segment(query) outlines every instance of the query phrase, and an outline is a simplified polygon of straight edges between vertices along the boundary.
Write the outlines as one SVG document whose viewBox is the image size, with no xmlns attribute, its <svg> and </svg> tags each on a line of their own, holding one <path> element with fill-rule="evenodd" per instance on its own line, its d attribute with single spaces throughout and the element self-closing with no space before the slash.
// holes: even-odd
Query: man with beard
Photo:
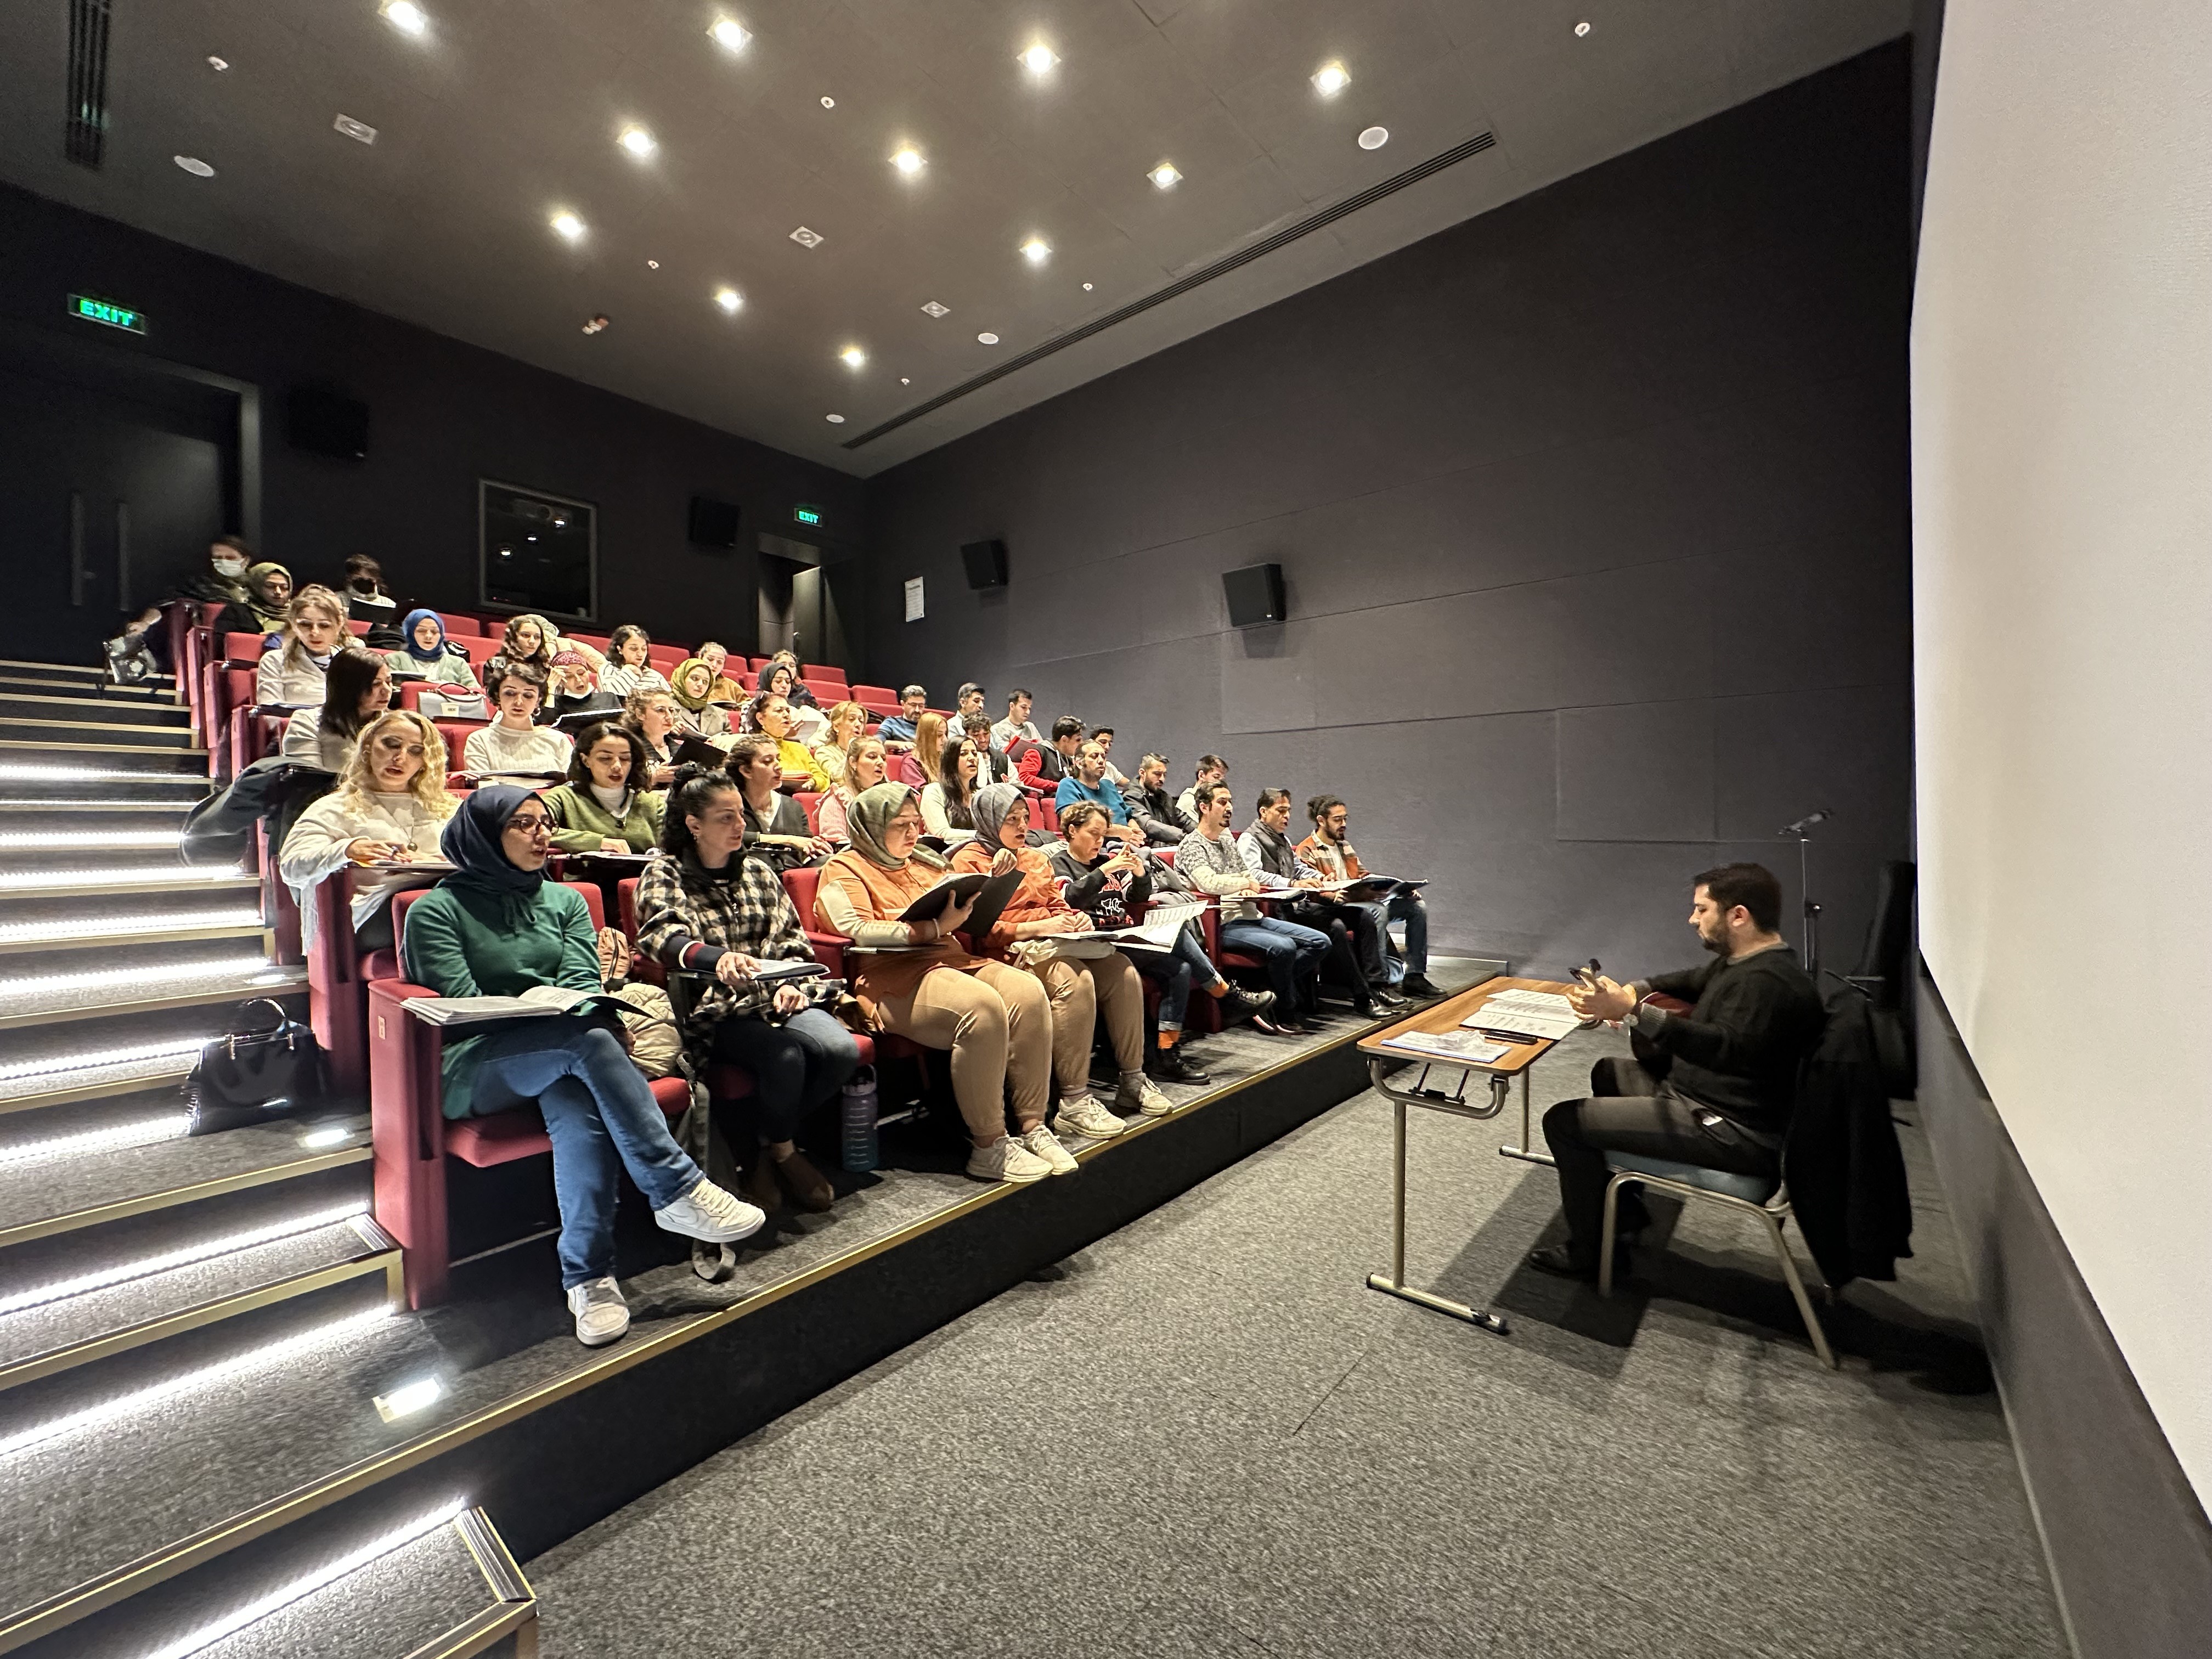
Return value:
<svg viewBox="0 0 2212 1659">
<path fill-rule="evenodd" d="M 1691 924 L 1713 959 L 1699 967 L 1621 986 L 1605 976 L 1567 994 L 1577 1014 L 1625 1024 L 1632 1034 L 1635 1058 L 1601 1058 L 1592 1069 L 1592 1097 L 1555 1104 L 1544 1116 L 1544 1132 L 1558 1170 L 1570 1241 L 1531 1253 L 1528 1265 L 1565 1276 L 1594 1279 L 1597 1273 L 1609 1150 L 1747 1175 L 1777 1175 L 1801 1063 L 1821 1037 L 1826 1016 L 1817 988 L 1778 933 L 1782 893 L 1777 878 L 1759 865 L 1738 862 L 1694 877 Z M 1622 1242 L 1641 1231 L 1646 1221 L 1641 1204 L 1625 1193 L 1616 1220 Z M 1654 992 L 1693 1003 L 1687 1014 L 1669 1013 L 1644 1002 Z"/>
</svg>

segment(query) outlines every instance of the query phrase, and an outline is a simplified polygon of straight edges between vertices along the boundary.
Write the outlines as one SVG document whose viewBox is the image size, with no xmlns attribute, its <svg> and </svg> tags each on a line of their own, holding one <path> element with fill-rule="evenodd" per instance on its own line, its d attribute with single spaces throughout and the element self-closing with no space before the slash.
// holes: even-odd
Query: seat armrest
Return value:
<svg viewBox="0 0 2212 1659">
<path fill-rule="evenodd" d="M 810 930 L 805 930 L 805 936 L 817 958 L 827 969 L 833 978 L 845 978 L 844 949 L 851 941 L 842 936 Z"/>
<path fill-rule="evenodd" d="M 380 1160 L 387 1155 L 422 1163 L 441 1159 L 444 1154 L 441 1069 L 444 1030 L 414 1018 L 404 1008 L 406 1001 L 438 994 L 426 988 L 401 980 L 386 979 L 368 984 L 372 1137 Z"/>
</svg>

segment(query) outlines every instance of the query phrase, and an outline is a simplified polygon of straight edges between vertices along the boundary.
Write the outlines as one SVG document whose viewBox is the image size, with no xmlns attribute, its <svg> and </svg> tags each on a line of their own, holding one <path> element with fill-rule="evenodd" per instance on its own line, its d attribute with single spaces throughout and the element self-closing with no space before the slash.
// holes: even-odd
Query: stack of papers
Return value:
<svg viewBox="0 0 2212 1659">
<path fill-rule="evenodd" d="M 482 995 L 474 997 L 409 999 L 404 1006 L 413 1016 L 432 1024 L 447 1028 L 505 1018 L 549 1016 L 585 1009 L 589 1005 L 618 1000 L 604 994 L 552 986 L 535 986 L 516 996 Z"/>
<path fill-rule="evenodd" d="M 1406 1050 L 1446 1060 L 1480 1065 L 1492 1064 L 1511 1051 L 1507 1045 L 1482 1039 L 1464 1030 L 1437 1034 L 1410 1032 L 1395 1034 L 1386 1039 L 1383 1047 Z"/>
<path fill-rule="evenodd" d="M 1125 945 L 1167 951 L 1175 948 L 1176 935 L 1185 922 L 1196 919 L 1207 908 L 1206 900 L 1164 902 L 1154 900 L 1148 907 L 1143 921 L 1124 928 L 1097 930 L 1091 933 L 1055 936 L 1064 945 L 1095 941 L 1108 948 Z"/>
<path fill-rule="evenodd" d="M 1479 1011 L 1461 1022 L 1462 1026 L 1489 1031 L 1510 1032 L 1526 1041 L 1558 1040 L 1578 1028 L 1582 1022 L 1563 994 L 1517 989 L 1499 993 L 1488 999 Z"/>
</svg>

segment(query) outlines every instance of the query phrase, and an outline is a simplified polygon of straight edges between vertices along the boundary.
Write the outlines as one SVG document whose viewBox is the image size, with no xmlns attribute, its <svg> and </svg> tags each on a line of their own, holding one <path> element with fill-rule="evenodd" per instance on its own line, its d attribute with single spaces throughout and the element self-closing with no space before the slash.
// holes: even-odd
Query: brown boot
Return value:
<svg viewBox="0 0 2212 1659">
<path fill-rule="evenodd" d="M 763 1148 L 761 1159 L 764 1164 L 773 1164 L 776 1179 L 801 1208 L 815 1212 L 825 1212 L 832 1207 L 836 1194 L 830 1184 L 798 1150 L 779 1162 Z"/>
<path fill-rule="evenodd" d="M 742 1197 L 765 1212 L 772 1213 L 784 1206 L 784 1196 L 775 1172 L 775 1161 L 764 1147 L 755 1146 L 744 1163 L 740 1183 Z"/>
</svg>

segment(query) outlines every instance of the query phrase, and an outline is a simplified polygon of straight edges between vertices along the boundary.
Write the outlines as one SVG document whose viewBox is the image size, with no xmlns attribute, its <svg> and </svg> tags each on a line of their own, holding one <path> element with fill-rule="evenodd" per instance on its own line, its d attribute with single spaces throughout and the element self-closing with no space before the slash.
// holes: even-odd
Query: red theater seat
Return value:
<svg viewBox="0 0 2212 1659">
<path fill-rule="evenodd" d="M 225 661 L 251 666 L 258 664 L 268 636 L 247 633 L 232 632 L 223 635 L 223 653 Z"/>
<path fill-rule="evenodd" d="M 367 620 L 349 620 L 346 625 L 349 631 L 357 636 L 365 636 L 372 624 Z"/>
<path fill-rule="evenodd" d="M 807 681 L 819 680 L 833 684 L 842 687 L 847 684 L 847 674 L 842 667 L 804 663 L 801 667 L 801 677 Z"/>
<path fill-rule="evenodd" d="M 483 665 L 499 649 L 500 641 L 495 638 L 454 636 L 450 641 L 461 648 L 475 669 L 480 672 Z"/>
<path fill-rule="evenodd" d="M 866 705 L 883 704 L 896 713 L 899 702 L 898 692 L 893 688 L 866 684 L 854 684 L 850 688 L 853 699 Z"/>
<path fill-rule="evenodd" d="M 806 678 L 799 683 L 814 696 L 817 702 L 825 710 L 835 704 L 847 700 L 848 689 L 843 683 Z"/>
<path fill-rule="evenodd" d="M 449 639 L 481 636 L 483 626 L 476 617 L 459 613 L 436 612 Z"/>
<path fill-rule="evenodd" d="M 604 655 L 611 649 L 611 637 L 593 634 L 572 633 L 562 635 L 566 639 L 569 639 L 587 646 Z"/>
</svg>

